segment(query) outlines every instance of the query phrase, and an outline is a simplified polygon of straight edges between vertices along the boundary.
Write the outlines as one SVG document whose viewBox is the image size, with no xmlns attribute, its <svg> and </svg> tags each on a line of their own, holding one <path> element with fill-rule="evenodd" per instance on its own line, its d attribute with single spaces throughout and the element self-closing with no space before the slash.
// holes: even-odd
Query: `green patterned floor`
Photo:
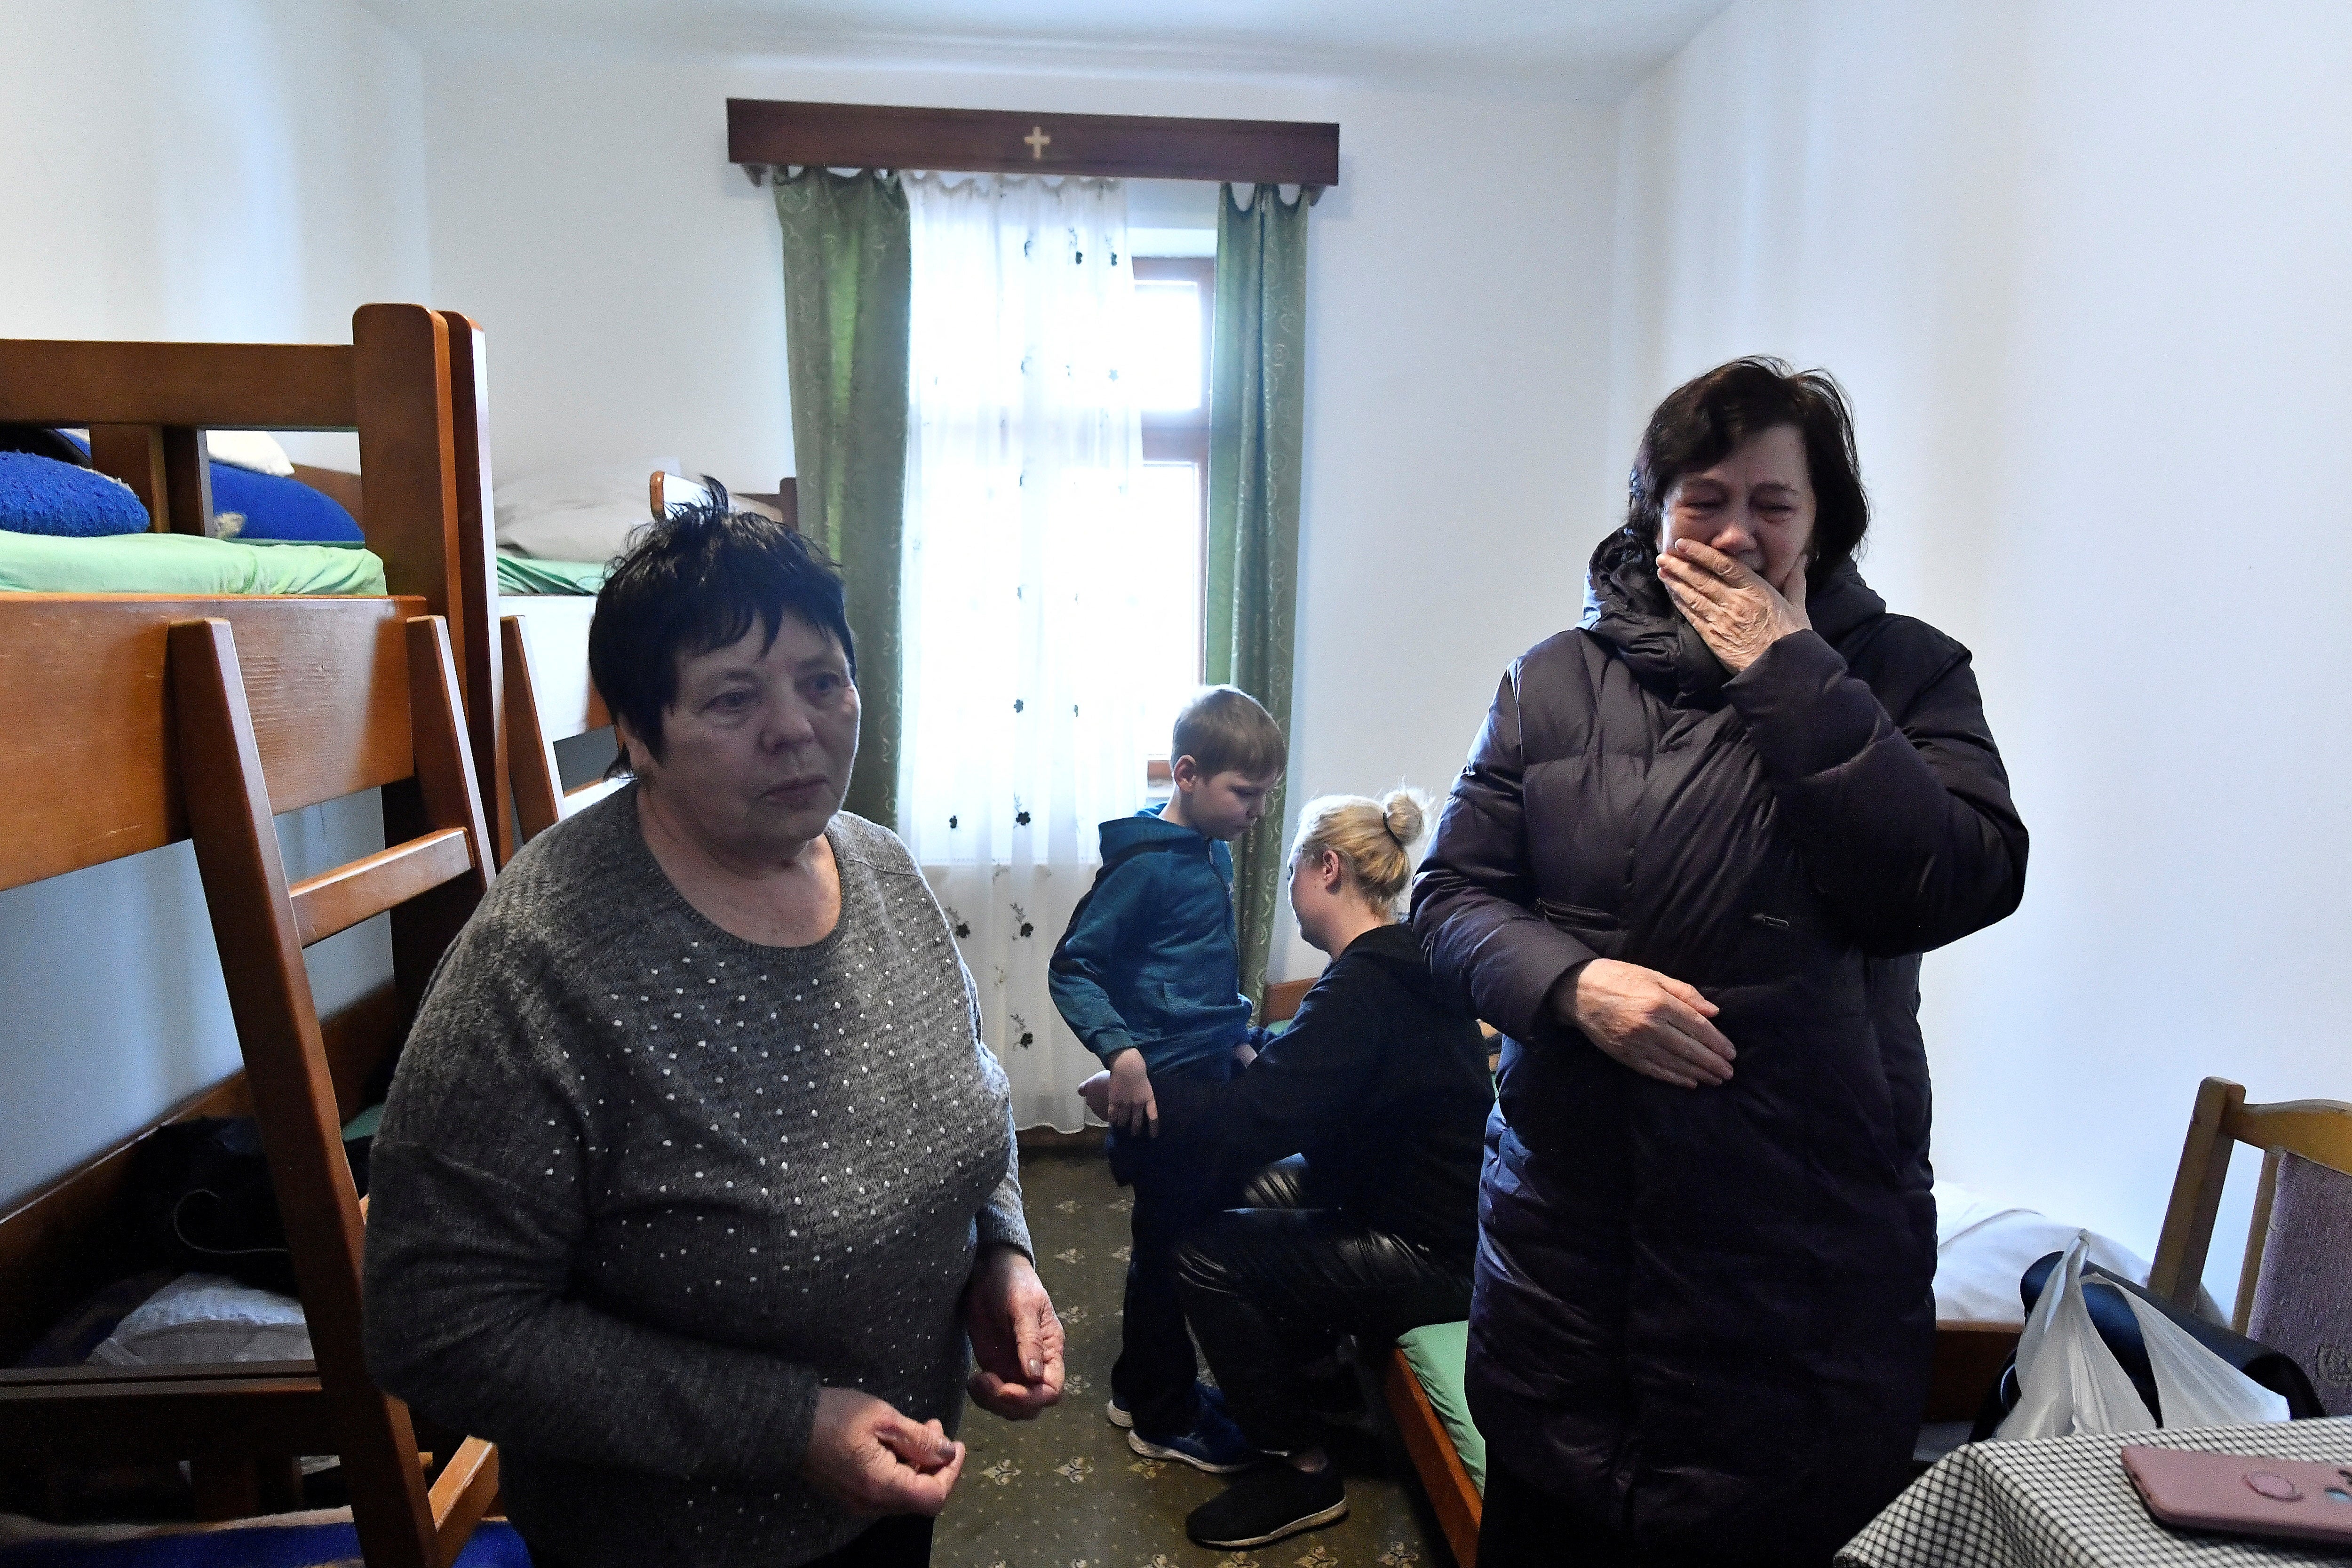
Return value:
<svg viewBox="0 0 2352 1568">
<path fill-rule="evenodd" d="M 1181 1530 L 1184 1514 L 1217 1493 L 1223 1482 L 1184 1467 L 1140 1459 L 1103 1416 L 1110 1365 L 1117 1352 L 1122 1286 L 1129 1250 L 1129 1195 L 1112 1182 L 1100 1152 L 1024 1152 L 1024 1185 L 1040 1268 L 1068 1331 L 1068 1375 L 1064 1402 L 1032 1424 L 1011 1424 L 973 1410 L 961 1434 L 970 1445 L 965 1474 L 939 1525 L 933 1557 L 935 1568 L 1450 1568 L 1450 1560 L 1394 1443 L 1366 1439 L 1339 1455 L 1347 1472 L 1350 1514 L 1338 1524 L 1244 1553 L 1213 1552 L 1191 1545 Z"/>
</svg>

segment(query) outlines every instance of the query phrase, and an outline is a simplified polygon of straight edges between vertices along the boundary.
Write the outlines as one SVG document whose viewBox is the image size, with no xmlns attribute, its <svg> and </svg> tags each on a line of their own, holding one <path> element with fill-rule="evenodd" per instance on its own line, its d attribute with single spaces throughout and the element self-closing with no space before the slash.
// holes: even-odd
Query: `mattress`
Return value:
<svg viewBox="0 0 2352 1568">
<path fill-rule="evenodd" d="M 1469 1415 L 1465 1384 L 1467 1321 L 1454 1321 L 1412 1329 L 1399 1338 L 1398 1346 L 1444 1427 L 1473 1481 L 1483 1495 L 1486 1471 L 1486 1444 Z"/>
<path fill-rule="evenodd" d="M 134 593 L 197 596 L 240 595 L 382 595 L 387 592 L 383 561 L 365 548 L 338 545 L 247 542 L 152 531 L 88 539 L 0 531 L 0 591 L 83 594 Z"/>
<path fill-rule="evenodd" d="M 499 591 L 504 595 L 593 595 L 600 590 L 607 571 L 607 563 L 544 560 L 500 552 L 497 556 Z"/>
</svg>

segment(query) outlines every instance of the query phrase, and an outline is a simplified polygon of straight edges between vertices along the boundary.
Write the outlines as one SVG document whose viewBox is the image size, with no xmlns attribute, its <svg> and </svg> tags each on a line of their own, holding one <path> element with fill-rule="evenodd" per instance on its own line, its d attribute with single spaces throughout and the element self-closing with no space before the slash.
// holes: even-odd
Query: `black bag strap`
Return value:
<svg viewBox="0 0 2352 1568">
<path fill-rule="evenodd" d="M 1065 956 L 1066 945 L 1096 895 L 1117 869 L 1145 854 L 1176 850 L 1183 845 L 1181 840 L 1157 838 L 1126 847 L 1104 860 L 1086 893 L 1073 909 L 1070 920 L 1049 961 L 1049 969 L 1057 973 L 1069 973 L 1076 965 Z"/>
</svg>

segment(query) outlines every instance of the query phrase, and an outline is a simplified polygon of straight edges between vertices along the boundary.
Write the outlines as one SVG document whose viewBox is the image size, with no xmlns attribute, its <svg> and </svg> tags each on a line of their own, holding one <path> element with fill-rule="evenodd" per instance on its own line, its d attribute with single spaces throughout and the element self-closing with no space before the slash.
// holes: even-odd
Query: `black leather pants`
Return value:
<svg viewBox="0 0 2352 1568">
<path fill-rule="evenodd" d="M 1442 1261 L 1392 1235 L 1371 1228 L 1336 1208 L 1316 1206 L 1313 1176 L 1303 1160 L 1295 1158 L 1261 1171 L 1244 1192 L 1244 1207 L 1218 1214 L 1191 1232 L 1176 1252 L 1176 1277 L 1184 1313 L 1235 1419 L 1254 1446 L 1277 1453 L 1312 1447 L 1319 1439 L 1319 1426 L 1305 1404 L 1300 1380 L 1301 1368 L 1328 1356 L 1341 1335 L 1354 1334 L 1365 1346 L 1384 1345 L 1408 1329 L 1466 1317 L 1472 1290 L 1468 1264 Z"/>
</svg>

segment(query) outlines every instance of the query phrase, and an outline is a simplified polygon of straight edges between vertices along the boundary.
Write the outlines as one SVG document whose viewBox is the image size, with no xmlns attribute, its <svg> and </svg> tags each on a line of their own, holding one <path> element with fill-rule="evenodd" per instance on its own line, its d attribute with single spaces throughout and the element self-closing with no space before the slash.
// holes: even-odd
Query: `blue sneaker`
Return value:
<svg viewBox="0 0 2352 1568">
<path fill-rule="evenodd" d="M 1250 1468 L 1259 1458 L 1220 1404 L 1202 1400 L 1191 1431 L 1155 1439 L 1132 1427 L 1127 1432 L 1129 1449 L 1145 1458 L 1182 1463 L 1209 1474 L 1230 1474 Z"/>
<path fill-rule="evenodd" d="M 1131 1429 L 1134 1425 L 1133 1415 L 1121 1396 L 1114 1394 L 1107 1403 L 1106 1415 L 1110 1424 L 1122 1430 Z M 1223 1415 L 1227 1411 L 1222 1389 L 1206 1384 L 1195 1383 L 1195 1391 L 1201 1401 Z"/>
</svg>

